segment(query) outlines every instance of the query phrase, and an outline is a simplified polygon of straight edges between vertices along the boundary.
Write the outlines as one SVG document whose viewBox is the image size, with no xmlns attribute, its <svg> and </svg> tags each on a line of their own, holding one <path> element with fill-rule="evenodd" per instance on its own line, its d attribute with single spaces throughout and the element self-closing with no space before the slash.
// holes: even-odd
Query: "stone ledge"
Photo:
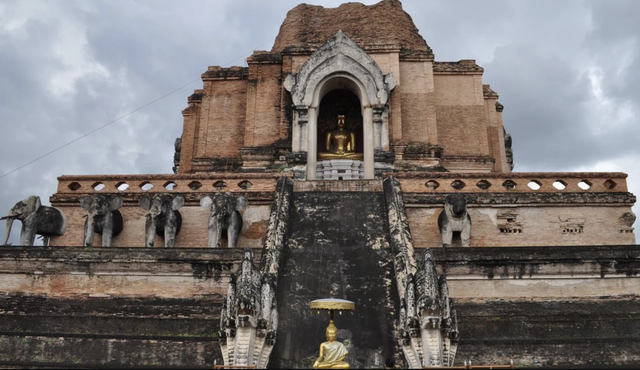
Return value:
<svg viewBox="0 0 640 370">
<path fill-rule="evenodd" d="M 484 70 L 483 68 L 476 64 L 475 60 L 461 60 L 456 62 L 443 62 L 435 61 L 433 64 L 433 70 L 434 74 L 482 74 Z"/>
<path fill-rule="evenodd" d="M 294 182 L 294 192 L 383 192 L 382 181 L 380 180 L 320 180 L 318 181 L 298 181 Z"/>
<path fill-rule="evenodd" d="M 528 279 L 537 277 L 554 280 L 563 277 L 573 278 L 577 280 L 594 279 L 601 279 L 611 275 L 616 279 L 635 278 L 640 277 L 640 245 L 617 245 L 615 246 L 556 246 L 534 247 L 488 247 L 466 248 L 436 248 L 432 249 L 434 257 L 440 270 L 450 278 L 457 277 L 481 276 L 488 279 Z"/>
<path fill-rule="evenodd" d="M 599 245 L 587 246 L 556 246 L 534 247 L 489 247 L 467 248 L 435 248 L 431 249 L 438 264 L 465 264 L 479 262 L 490 262 L 498 264 L 512 264 L 535 261 L 549 261 L 570 263 L 574 264 L 581 263 L 586 260 L 595 259 L 609 260 L 614 259 L 621 259 L 640 262 L 640 245 L 619 245 L 603 246 Z"/>
<path fill-rule="evenodd" d="M 614 205 L 618 206 L 623 205 L 634 206 L 637 197 L 630 193 L 508 193 L 504 193 L 464 193 L 470 208 L 486 206 L 487 205 L 507 205 L 528 206 L 532 205 L 541 206 L 562 206 L 593 205 Z M 448 193 L 436 193 L 428 194 L 420 193 L 406 192 L 403 194 L 407 207 L 418 206 L 433 206 L 442 208 Z"/>
<path fill-rule="evenodd" d="M 218 80 L 234 80 L 247 79 L 249 72 L 249 67 L 240 67 L 236 66 L 227 68 L 223 68 L 218 66 L 210 66 L 206 72 L 201 75 L 203 81 Z"/>
</svg>

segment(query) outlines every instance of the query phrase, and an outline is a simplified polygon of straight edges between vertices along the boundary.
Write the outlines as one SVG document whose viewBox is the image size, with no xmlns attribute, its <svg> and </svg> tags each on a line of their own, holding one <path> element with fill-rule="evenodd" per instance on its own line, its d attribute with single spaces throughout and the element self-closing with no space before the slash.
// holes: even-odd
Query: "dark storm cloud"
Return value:
<svg viewBox="0 0 640 370">
<path fill-rule="evenodd" d="M 0 175 L 148 103 L 200 76 L 209 65 L 245 65 L 244 59 L 255 49 L 269 50 L 287 11 L 297 5 L 298 1 L 132 1 L 128 0 L 90 1 L 0 1 Z M 513 137 L 517 171 L 557 171 L 592 168 L 595 163 L 620 163 L 620 158 L 638 158 L 638 103 L 640 96 L 640 27 L 632 15 L 640 13 L 640 3 L 632 1 L 461 1 L 406 1 L 402 3 L 439 60 L 475 59 L 485 68 L 484 83 L 491 84 L 505 106 L 504 123 Z M 171 173 L 174 139 L 182 133 L 182 114 L 188 96 L 203 83 L 199 81 L 17 172 L 0 179 L 0 214 L 4 214 L 15 202 L 35 193 L 45 202 L 57 189 L 56 177 L 65 174 Z M 640 172 L 632 168 L 621 168 L 630 172 L 629 185 L 639 193 Z M 339 6 L 339 1 L 313 1 L 328 7 Z M 602 92 L 594 96 L 594 76 Z M 20 228 L 14 227 L 14 245 Z"/>
</svg>

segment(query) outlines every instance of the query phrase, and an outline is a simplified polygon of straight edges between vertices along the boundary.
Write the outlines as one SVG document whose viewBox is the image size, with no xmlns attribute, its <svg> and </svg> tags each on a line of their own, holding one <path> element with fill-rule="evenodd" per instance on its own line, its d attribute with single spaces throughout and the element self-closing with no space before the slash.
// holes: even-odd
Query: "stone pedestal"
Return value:
<svg viewBox="0 0 640 370">
<path fill-rule="evenodd" d="M 364 162 L 357 160 L 325 160 L 317 163 L 316 168 L 316 180 L 355 180 L 364 178 Z"/>
</svg>

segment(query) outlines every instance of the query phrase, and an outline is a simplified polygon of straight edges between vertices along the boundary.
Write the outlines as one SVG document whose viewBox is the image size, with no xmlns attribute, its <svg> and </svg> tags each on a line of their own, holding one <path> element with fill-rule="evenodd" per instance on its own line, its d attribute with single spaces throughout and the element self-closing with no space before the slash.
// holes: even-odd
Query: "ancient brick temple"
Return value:
<svg viewBox="0 0 640 370">
<path fill-rule="evenodd" d="M 409 368 L 471 364 L 556 367 L 579 366 L 627 366 L 640 363 L 640 253 L 633 230 L 635 196 L 628 192 L 625 173 L 513 173 L 514 156 L 497 95 L 482 79 L 483 69 L 472 60 L 438 61 L 398 0 L 385 0 L 371 6 L 351 2 L 332 9 L 302 4 L 288 12 L 271 51 L 256 51 L 247 60 L 248 67 L 210 67 L 202 74 L 203 86 L 188 98 L 182 137 L 176 140 L 174 174 L 62 176 L 48 208 L 32 196 L 11 209 L 8 220 L 22 220 L 22 247 L 0 247 L 0 367 L 107 367 L 210 368 L 215 365 L 306 369 L 316 361 L 329 319 L 327 312 L 309 312 L 309 302 L 325 297 L 354 301 L 356 310 L 334 316 L 339 338 L 349 352 L 345 360 L 353 368 L 381 368 L 388 357 Z M 31 247 L 36 234 L 45 235 L 48 247 Z"/>
</svg>

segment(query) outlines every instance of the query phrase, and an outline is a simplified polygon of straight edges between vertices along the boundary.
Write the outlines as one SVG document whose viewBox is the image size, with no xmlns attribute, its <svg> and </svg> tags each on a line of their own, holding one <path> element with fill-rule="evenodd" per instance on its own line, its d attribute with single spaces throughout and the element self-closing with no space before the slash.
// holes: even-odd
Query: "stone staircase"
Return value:
<svg viewBox="0 0 640 370">
<path fill-rule="evenodd" d="M 317 357 L 320 343 L 326 340 L 325 333 L 329 318 L 326 312 L 310 314 L 309 302 L 315 299 L 333 297 L 354 301 L 356 308 L 354 314 L 336 315 L 335 323 L 339 330 L 338 340 L 345 344 L 349 353 L 347 359 L 352 368 L 365 368 L 378 366 L 396 351 L 397 342 L 394 336 L 396 313 L 399 305 L 394 281 L 393 262 L 389 241 L 389 231 L 385 201 L 381 180 L 365 181 L 311 181 L 295 183 L 289 220 L 289 231 L 284 256 L 279 275 L 277 297 L 280 321 L 275 346 L 269 363 L 269 367 L 286 368 L 299 368 L 310 367 Z"/>
</svg>

